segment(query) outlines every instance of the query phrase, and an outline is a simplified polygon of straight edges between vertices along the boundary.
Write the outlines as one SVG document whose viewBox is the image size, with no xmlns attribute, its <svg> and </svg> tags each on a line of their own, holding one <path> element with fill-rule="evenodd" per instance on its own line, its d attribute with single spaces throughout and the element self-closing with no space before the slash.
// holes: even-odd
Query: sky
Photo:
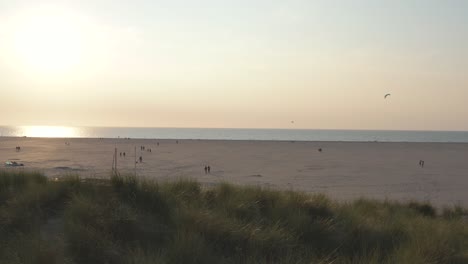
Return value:
<svg viewBox="0 0 468 264">
<path fill-rule="evenodd" d="M 435 130 L 468 130 L 468 7 L 468 1 L 460 0 L 356 0 L 352 1 L 322 0 L 244 0 L 230 1 L 216 0 L 180 1 L 137 0 L 129 1 L 118 0 L 48 1 L 0 0 L 0 125 L 112 126 L 125 127 L 219 127 L 242 128 Z"/>
</svg>

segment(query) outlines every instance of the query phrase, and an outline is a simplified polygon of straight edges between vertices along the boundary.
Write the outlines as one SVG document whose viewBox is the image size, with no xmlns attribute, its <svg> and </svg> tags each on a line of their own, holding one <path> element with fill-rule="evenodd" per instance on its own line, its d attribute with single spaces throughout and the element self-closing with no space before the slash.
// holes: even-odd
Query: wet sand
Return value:
<svg viewBox="0 0 468 264">
<path fill-rule="evenodd" d="M 205 184 L 228 182 L 244 185 L 258 185 L 266 187 L 328 194 L 332 199 L 347 200 L 363 197 L 404 201 L 410 200 L 429 201 L 437 206 L 453 205 L 457 204 L 468 207 L 468 144 L 448 143 L 390 143 L 368 142 L 304 142 L 180 140 L 167 140 L 145 139 L 65 139 L 14 138 L 0 137 L 0 161 L 3 165 L 8 160 L 24 163 L 24 168 L 7 168 L 14 170 L 39 170 L 52 177 L 68 174 L 78 174 L 83 177 L 91 177 L 104 178 L 109 177 L 112 165 L 114 149 L 118 149 L 118 168 L 121 173 L 134 173 L 135 148 L 137 158 L 142 156 L 143 162 L 136 164 L 137 175 L 141 177 L 149 177 L 161 180 L 170 180 L 185 177 L 193 178 Z M 211 165 L 211 174 L 205 174 L 204 165 Z M 152 152 L 140 150 L 140 146 L 151 148 Z M 418 165 L 420 159 L 425 161 L 424 169 Z M 16 152 L 15 146 L 20 146 L 22 151 Z M 126 157 L 120 157 L 120 152 L 126 152 Z"/>
</svg>

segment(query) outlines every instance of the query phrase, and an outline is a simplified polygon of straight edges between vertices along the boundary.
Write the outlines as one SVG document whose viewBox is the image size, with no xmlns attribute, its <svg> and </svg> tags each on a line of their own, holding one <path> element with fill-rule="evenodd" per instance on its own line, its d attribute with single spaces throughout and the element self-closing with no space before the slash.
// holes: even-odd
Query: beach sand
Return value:
<svg viewBox="0 0 468 264">
<path fill-rule="evenodd" d="M 278 189 L 295 190 L 316 193 L 324 193 L 333 199 L 348 201 L 361 197 L 406 201 L 411 200 L 428 201 L 439 207 L 443 206 L 460 205 L 468 207 L 468 144 L 448 143 L 390 143 L 368 142 L 300 142 L 268 141 L 231 141 L 187 140 L 168 140 L 144 139 L 81 139 L 9 138 L 0 136 L 0 160 L 2 164 L 8 160 L 24 163 L 24 168 L 7 168 L 13 170 L 38 170 L 51 177 L 67 174 L 78 174 L 83 177 L 107 178 L 110 174 L 113 160 L 114 148 L 118 149 L 118 168 L 121 173 L 134 173 L 134 147 L 137 147 L 136 157 L 142 156 L 143 162 L 136 164 L 137 176 L 167 180 L 178 179 L 182 177 L 193 178 L 207 185 L 225 182 L 243 185 L 255 185 Z M 204 165 L 211 166 L 211 174 L 205 174 Z M 151 148 L 152 152 L 140 150 L 140 146 Z M 421 159 L 425 161 L 424 169 L 417 164 Z M 15 146 L 20 146 L 22 151 L 16 152 Z M 126 157 L 120 157 L 120 152 L 126 152 Z M 318 148 L 324 149 L 319 153 Z"/>
</svg>

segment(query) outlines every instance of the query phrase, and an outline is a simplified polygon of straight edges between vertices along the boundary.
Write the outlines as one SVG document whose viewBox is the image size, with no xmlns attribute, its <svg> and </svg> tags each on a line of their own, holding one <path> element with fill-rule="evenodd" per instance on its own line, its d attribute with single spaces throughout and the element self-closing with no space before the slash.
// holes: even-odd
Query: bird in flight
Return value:
<svg viewBox="0 0 468 264">
<path fill-rule="evenodd" d="M 388 95 L 387 93 L 384 97 L 385 100 L 388 96 L 392 95 L 388 93 Z"/>
</svg>

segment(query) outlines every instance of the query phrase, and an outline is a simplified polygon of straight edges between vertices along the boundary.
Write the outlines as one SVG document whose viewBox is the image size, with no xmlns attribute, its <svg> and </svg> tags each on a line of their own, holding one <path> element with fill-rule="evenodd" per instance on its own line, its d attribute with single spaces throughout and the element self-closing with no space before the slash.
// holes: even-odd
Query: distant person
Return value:
<svg viewBox="0 0 468 264">
<path fill-rule="evenodd" d="M 176 142 L 177 145 L 179 143 L 177 139 Z"/>
<path fill-rule="evenodd" d="M 322 148 L 319 148 L 318 151 L 321 152 L 322 152 Z"/>
<path fill-rule="evenodd" d="M 157 142 L 157 146 L 159 146 L 159 142 Z"/>
<path fill-rule="evenodd" d="M 126 153 L 124 151 L 123 154 L 124 158 L 126 155 Z"/>
<path fill-rule="evenodd" d="M 140 163 L 142 163 L 142 156 L 140 156 L 139 159 Z"/>
<path fill-rule="evenodd" d="M 120 157 L 122 157 L 122 152 L 120 152 Z"/>
<path fill-rule="evenodd" d="M 208 167 L 206 165 L 204 168 L 204 169 L 206 175 L 208 171 Z"/>
<path fill-rule="evenodd" d="M 207 168 L 208 173 L 210 173 L 211 167 L 209 165 Z"/>
</svg>

